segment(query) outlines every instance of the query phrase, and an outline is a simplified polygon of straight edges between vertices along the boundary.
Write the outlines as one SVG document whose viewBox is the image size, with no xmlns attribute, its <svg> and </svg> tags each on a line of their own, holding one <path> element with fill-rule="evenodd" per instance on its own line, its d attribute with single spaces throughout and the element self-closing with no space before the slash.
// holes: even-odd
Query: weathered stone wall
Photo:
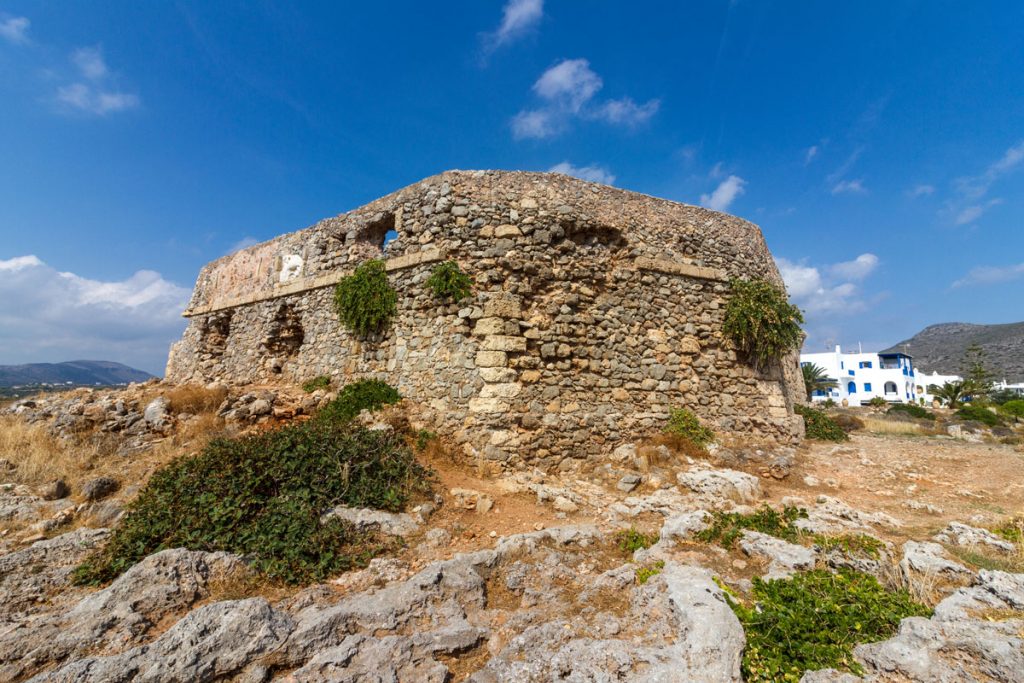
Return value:
<svg viewBox="0 0 1024 683">
<path fill-rule="evenodd" d="M 359 209 L 215 261 L 202 270 L 187 315 L 192 319 L 183 339 L 173 347 L 166 375 L 173 381 L 296 382 L 327 373 L 342 383 L 369 376 L 384 379 L 425 408 L 424 417 L 463 444 L 467 454 L 519 466 L 527 463 L 547 467 L 604 450 L 662 426 L 671 407 L 687 406 L 718 432 L 789 443 L 801 436 L 802 424 L 791 408 L 803 396 L 796 355 L 759 374 L 738 358 L 720 332 L 731 277 L 759 277 L 783 285 L 758 227 L 732 216 L 552 174 L 513 172 L 447 172 L 406 188 Z M 333 307 L 333 284 L 366 259 L 385 257 L 390 279 L 399 294 L 399 315 L 381 339 L 357 340 L 339 323 Z M 457 305 L 439 303 L 424 284 L 433 266 L 451 258 L 475 279 L 474 295 Z M 381 248 L 387 230 L 396 230 L 399 237 Z"/>
</svg>

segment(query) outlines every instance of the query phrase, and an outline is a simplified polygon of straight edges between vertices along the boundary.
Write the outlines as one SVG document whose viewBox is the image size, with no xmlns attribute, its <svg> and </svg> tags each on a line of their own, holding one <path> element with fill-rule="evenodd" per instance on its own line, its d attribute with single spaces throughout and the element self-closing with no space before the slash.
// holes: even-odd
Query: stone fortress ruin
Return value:
<svg viewBox="0 0 1024 683">
<path fill-rule="evenodd" d="M 729 215 L 550 173 L 452 170 L 416 183 L 353 211 L 218 259 L 202 269 L 186 314 L 190 321 L 184 336 L 171 350 L 166 376 L 173 382 L 293 383 L 328 374 L 338 385 L 364 378 L 384 379 L 419 407 L 421 420 L 460 444 L 466 455 L 512 466 L 555 467 L 566 458 L 584 458 L 661 429 L 673 407 L 686 407 L 721 435 L 784 444 L 798 441 L 804 428 L 792 405 L 804 399 L 796 352 L 765 369 L 755 370 L 736 353 L 721 331 L 730 278 L 762 278 L 781 287 L 782 280 L 757 226 Z M 335 283 L 369 259 L 382 259 L 398 298 L 398 313 L 383 334 L 367 339 L 354 336 L 340 323 L 333 299 Z M 457 303 L 440 301 L 425 284 L 434 266 L 450 259 L 474 279 L 473 295 Z"/>
</svg>

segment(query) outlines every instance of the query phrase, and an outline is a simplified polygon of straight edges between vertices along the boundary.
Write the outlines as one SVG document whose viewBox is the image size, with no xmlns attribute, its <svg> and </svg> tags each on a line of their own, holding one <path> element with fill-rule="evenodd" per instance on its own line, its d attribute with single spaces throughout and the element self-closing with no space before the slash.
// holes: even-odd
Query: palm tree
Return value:
<svg viewBox="0 0 1024 683">
<path fill-rule="evenodd" d="M 952 409 L 958 408 L 963 401 L 967 398 L 969 392 L 965 382 L 961 381 L 951 381 L 944 384 L 936 389 L 933 393 L 935 397 Z"/>
<path fill-rule="evenodd" d="M 808 401 L 810 401 L 813 392 L 817 390 L 825 390 L 837 387 L 838 385 L 837 381 L 828 377 L 824 368 L 812 363 L 806 363 L 801 366 Z"/>
</svg>

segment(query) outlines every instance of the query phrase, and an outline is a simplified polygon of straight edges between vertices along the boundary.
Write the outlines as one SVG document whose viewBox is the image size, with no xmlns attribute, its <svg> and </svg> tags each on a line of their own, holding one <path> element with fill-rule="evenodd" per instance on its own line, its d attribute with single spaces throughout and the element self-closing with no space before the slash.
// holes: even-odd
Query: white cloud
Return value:
<svg viewBox="0 0 1024 683">
<path fill-rule="evenodd" d="M 99 47 L 88 47 L 75 50 L 70 58 L 83 80 L 58 87 L 55 98 L 59 104 L 67 108 L 100 116 L 136 108 L 141 104 L 138 95 L 119 91 L 111 86 L 112 76 Z"/>
<path fill-rule="evenodd" d="M 919 184 L 907 191 L 907 196 L 911 198 L 917 198 L 934 194 L 936 188 L 929 184 Z"/>
<path fill-rule="evenodd" d="M 967 286 L 995 284 L 1024 278 L 1024 262 L 1018 264 L 1004 267 L 990 266 L 980 266 L 969 271 L 967 275 L 953 283 L 952 287 L 957 288 Z"/>
<path fill-rule="evenodd" d="M 745 189 L 746 181 L 740 177 L 735 175 L 730 175 L 718 185 L 718 186 L 710 195 L 706 194 L 702 194 L 700 199 L 701 205 L 710 209 L 718 211 L 725 211 L 737 197 L 744 193 Z"/>
<path fill-rule="evenodd" d="M 231 254 L 258 244 L 261 241 L 252 236 L 245 236 L 231 246 L 226 253 Z"/>
<path fill-rule="evenodd" d="M 834 185 L 831 191 L 832 195 L 845 194 L 863 194 L 867 192 L 862 179 L 857 179 L 853 180 L 846 180 L 840 181 Z"/>
<path fill-rule="evenodd" d="M 813 145 L 806 150 L 805 155 L 805 164 L 808 164 L 812 161 L 819 155 L 820 149 L 817 145 Z"/>
<path fill-rule="evenodd" d="M 879 258 L 875 255 L 871 253 L 866 253 L 858 256 L 854 260 L 835 264 L 830 267 L 830 271 L 835 277 L 853 280 L 862 280 L 873 272 L 877 267 L 879 263 Z"/>
<path fill-rule="evenodd" d="M 965 225 L 973 222 L 982 216 L 986 210 L 1003 202 L 998 197 L 981 204 L 974 204 L 962 207 L 956 214 L 953 222 L 957 225 Z"/>
<path fill-rule="evenodd" d="M 596 110 L 595 117 L 617 125 L 636 126 L 646 122 L 657 113 L 660 106 L 660 100 L 654 98 L 643 104 L 638 104 L 629 97 L 625 97 L 618 100 L 607 101 Z"/>
<path fill-rule="evenodd" d="M 549 172 L 561 173 L 567 175 L 573 176 L 587 181 L 610 185 L 614 184 L 616 176 L 609 171 L 606 167 L 594 164 L 582 167 L 575 167 L 566 160 L 550 168 Z"/>
<path fill-rule="evenodd" d="M 11 17 L 0 21 L 0 37 L 14 44 L 25 44 L 29 42 L 28 31 L 31 21 L 25 17 Z"/>
<path fill-rule="evenodd" d="M 0 260 L 0 358 L 9 363 L 55 361 L 88 358 L 120 361 L 159 374 L 165 362 L 169 344 L 179 337 L 185 324 L 180 314 L 188 302 L 190 291 L 164 279 L 157 272 L 143 270 L 122 281 L 101 281 L 55 270 L 33 255 Z"/>
<path fill-rule="evenodd" d="M 866 306 L 856 281 L 863 280 L 877 268 L 879 261 L 875 254 L 865 253 L 853 260 L 821 267 L 792 262 L 784 258 L 776 259 L 781 274 L 786 284 L 788 292 L 794 303 L 809 314 L 823 316 L 853 314 L 864 310 Z"/>
<path fill-rule="evenodd" d="M 544 106 L 534 109 L 524 109 L 514 116 L 511 123 L 514 136 L 518 138 L 540 138 L 553 136 L 565 130 L 574 119 L 598 120 L 613 125 L 635 127 L 646 122 L 657 113 L 661 102 L 655 98 L 640 105 L 629 97 L 601 102 L 595 101 L 595 96 L 603 88 L 603 81 L 586 59 L 565 59 L 546 70 L 531 87 L 534 92 L 544 102 Z"/>
<path fill-rule="evenodd" d="M 491 51 L 517 40 L 537 25 L 543 17 L 543 0 L 510 0 L 504 5 L 502 21 L 497 30 L 484 36 L 487 50 Z"/>
</svg>

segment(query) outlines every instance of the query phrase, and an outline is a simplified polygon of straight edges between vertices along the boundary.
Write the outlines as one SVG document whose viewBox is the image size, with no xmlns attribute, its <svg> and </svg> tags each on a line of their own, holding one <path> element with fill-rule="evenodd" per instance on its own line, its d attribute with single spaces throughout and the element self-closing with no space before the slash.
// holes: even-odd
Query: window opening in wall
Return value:
<svg viewBox="0 0 1024 683">
<path fill-rule="evenodd" d="M 226 349 L 231 326 L 232 313 L 228 311 L 213 314 L 205 318 L 201 331 L 201 344 L 204 352 L 220 357 Z"/>
<path fill-rule="evenodd" d="M 266 348 L 272 355 L 291 357 L 298 353 L 304 340 L 304 331 L 299 314 L 291 304 L 285 304 L 280 307 L 271 323 L 269 333 L 265 341 Z"/>
<path fill-rule="evenodd" d="M 398 235 L 396 230 L 395 217 L 393 213 L 387 212 L 374 217 L 359 233 L 358 240 L 369 243 L 379 249 L 383 250 L 387 244 L 397 239 Z"/>
</svg>

